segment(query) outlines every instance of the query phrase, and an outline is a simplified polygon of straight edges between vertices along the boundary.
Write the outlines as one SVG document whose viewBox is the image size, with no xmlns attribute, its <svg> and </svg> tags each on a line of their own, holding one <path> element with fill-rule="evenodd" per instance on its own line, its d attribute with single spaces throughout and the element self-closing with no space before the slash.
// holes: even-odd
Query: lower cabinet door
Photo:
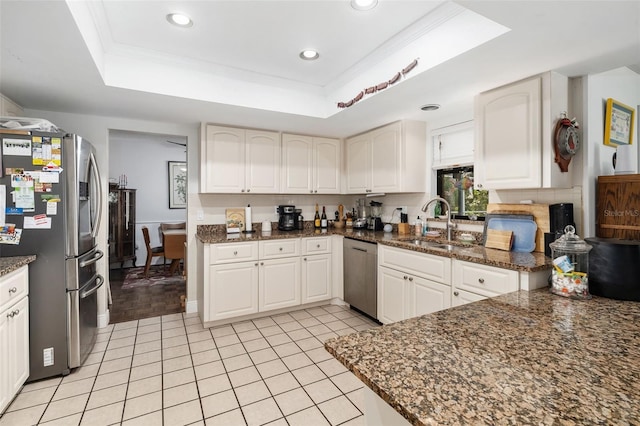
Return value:
<svg viewBox="0 0 640 426">
<path fill-rule="evenodd" d="M 16 303 L 3 312 L 0 318 L 0 413 L 4 410 L 26 381 L 29 375 L 29 309 L 28 296 Z"/>
<path fill-rule="evenodd" d="M 259 270 L 257 261 L 244 262 L 210 266 L 209 313 L 209 321 L 245 315 L 258 312 L 258 284 Z"/>
<path fill-rule="evenodd" d="M 384 267 L 379 267 L 377 284 L 378 286 L 378 304 L 377 308 L 378 316 L 378 320 L 384 324 L 387 324 L 403 320 L 407 317 L 406 303 L 408 299 L 408 275 L 392 269 Z"/>
<path fill-rule="evenodd" d="M 452 302 L 452 306 L 459 306 L 488 298 L 485 296 L 463 290 L 458 289 L 454 289 L 453 292 Z"/>
<path fill-rule="evenodd" d="M 320 255 L 304 256 L 302 263 L 302 304 L 331 299 L 331 278 L 332 274 L 331 263 L 331 254 Z"/>
<path fill-rule="evenodd" d="M 410 316 L 418 316 L 427 314 L 441 310 L 446 309 L 451 307 L 451 287 L 446 285 L 428 280 L 418 277 L 410 277 L 410 283 L 413 283 L 412 292 L 410 299 Z"/>
<path fill-rule="evenodd" d="M 301 301 L 300 280 L 300 257 L 276 259 L 261 261 L 259 271 L 259 299 L 258 308 L 260 312 L 287 307 L 299 305 Z"/>
</svg>

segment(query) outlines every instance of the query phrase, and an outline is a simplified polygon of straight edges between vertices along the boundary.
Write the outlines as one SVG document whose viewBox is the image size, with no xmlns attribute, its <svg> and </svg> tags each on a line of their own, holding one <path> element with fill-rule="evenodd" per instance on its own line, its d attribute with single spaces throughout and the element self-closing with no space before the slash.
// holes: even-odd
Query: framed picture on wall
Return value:
<svg viewBox="0 0 640 426">
<path fill-rule="evenodd" d="M 631 107 L 609 98 L 606 103 L 604 144 L 616 147 L 620 145 L 628 145 L 632 144 L 633 138 L 633 131 L 635 115 L 635 109 Z"/>
<path fill-rule="evenodd" d="M 187 204 L 187 162 L 168 161 L 169 199 L 169 209 L 175 209 L 186 208 Z"/>
</svg>

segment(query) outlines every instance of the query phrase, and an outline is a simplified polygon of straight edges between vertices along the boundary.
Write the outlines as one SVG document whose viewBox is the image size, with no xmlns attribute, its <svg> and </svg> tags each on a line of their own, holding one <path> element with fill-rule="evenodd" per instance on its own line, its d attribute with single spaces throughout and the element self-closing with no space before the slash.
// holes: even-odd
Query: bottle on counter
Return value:
<svg viewBox="0 0 640 426">
<path fill-rule="evenodd" d="M 328 226 L 328 221 L 327 219 L 325 206 L 323 206 L 321 220 L 321 228 L 322 228 L 326 229 Z"/>
<path fill-rule="evenodd" d="M 414 228 L 414 234 L 418 236 L 421 236 L 423 231 L 423 222 L 418 215 L 417 217 Z"/>
<path fill-rule="evenodd" d="M 318 229 L 321 227 L 321 219 L 319 213 L 319 208 L 317 202 L 315 206 L 314 226 L 317 230 Z"/>
</svg>

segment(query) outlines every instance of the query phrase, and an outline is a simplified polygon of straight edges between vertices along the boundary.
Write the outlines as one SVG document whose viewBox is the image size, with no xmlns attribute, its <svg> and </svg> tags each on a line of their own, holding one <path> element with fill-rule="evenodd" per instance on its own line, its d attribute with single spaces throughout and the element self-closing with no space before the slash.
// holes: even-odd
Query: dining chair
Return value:
<svg viewBox="0 0 640 426">
<path fill-rule="evenodd" d="M 177 223 L 160 223 L 160 225 L 158 229 L 160 236 L 162 242 L 163 240 L 163 233 L 165 230 L 174 229 L 186 229 L 186 222 L 181 222 Z M 164 264 L 166 267 L 166 256 L 164 260 Z"/>
<path fill-rule="evenodd" d="M 164 258 L 164 249 L 162 246 L 156 247 L 151 247 L 149 232 L 148 228 L 146 226 L 142 226 L 142 231 L 147 251 L 146 264 L 145 262 L 144 276 L 148 278 L 148 273 L 151 265 L 152 257 L 158 257 L 162 256 Z M 164 265 L 164 259 L 163 263 Z"/>
</svg>

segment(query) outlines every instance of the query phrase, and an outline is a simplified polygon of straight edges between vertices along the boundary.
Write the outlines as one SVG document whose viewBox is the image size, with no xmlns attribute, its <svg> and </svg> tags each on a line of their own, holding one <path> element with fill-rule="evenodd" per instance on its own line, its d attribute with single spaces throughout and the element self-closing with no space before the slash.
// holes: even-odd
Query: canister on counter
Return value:
<svg viewBox="0 0 640 426">
<path fill-rule="evenodd" d="M 551 292 L 558 295 L 578 299 L 591 299 L 588 283 L 589 258 L 588 254 L 592 247 L 575 234 L 575 228 L 571 225 L 565 226 L 565 234 L 549 245 L 552 251 L 553 264 Z"/>
</svg>

